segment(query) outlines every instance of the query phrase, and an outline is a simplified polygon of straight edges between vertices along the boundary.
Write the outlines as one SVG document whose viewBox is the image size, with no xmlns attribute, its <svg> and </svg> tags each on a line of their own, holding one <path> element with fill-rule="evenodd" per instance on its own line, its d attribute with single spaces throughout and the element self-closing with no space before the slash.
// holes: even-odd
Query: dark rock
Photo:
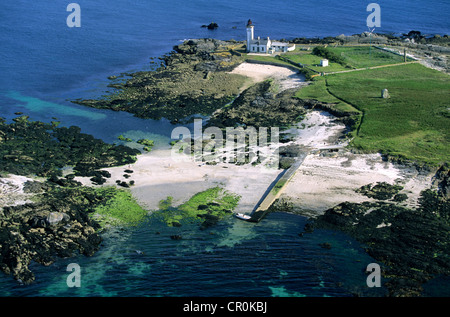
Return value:
<svg viewBox="0 0 450 317">
<path fill-rule="evenodd" d="M 91 182 L 96 185 L 101 185 L 105 183 L 106 181 L 106 179 L 100 176 L 93 176 L 95 177 L 90 178 Z"/>
<path fill-rule="evenodd" d="M 208 205 L 203 204 L 199 204 L 201 205 L 198 205 L 197 209 L 200 210 L 204 210 L 208 209 Z"/>
<path fill-rule="evenodd" d="M 393 197 L 392 201 L 398 202 L 402 202 L 408 199 L 408 196 L 405 194 L 397 194 Z"/>
<path fill-rule="evenodd" d="M 366 246 L 367 253 L 378 262 L 383 263 L 387 266 L 381 273 L 385 276 L 389 276 L 389 280 L 385 285 L 389 291 L 389 296 L 420 296 L 423 283 L 436 276 L 450 274 L 450 267 L 448 260 L 450 235 L 450 203 L 438 191 L 426 190 L 421 193 L 419 201 L 420 205 L 419 209 L 409 209 L 391 202 L 342 203 L 326 211 L 321 215 L 306 224 L 304 233 L 311 232 L 317 228 L 339 230 L 351 236 Z M 380 188 L 388 189 L 389 196 L 391 196 L 390 187 L 383 184 Z M 371 186 L 365 189 L 371 190 Z M 385 193 L 381 196 L 385 198 Z"/>
<path fill-rule="evenodd" d="M 440 194 L 447 199 L 450 199 L 450 167 L 448 163 L 440 167 L 436 173 L 435 178 L 436 182 L 437 182 Z"/>
<path fill-rule="evenodd" d="M 403 187 L 398 185 L 392 185 L 385 182 L 378 182 L 377 184 L 373 186 L 372 184 L 365 185 L 355 191 L 359 193 L 360 193 L 370 198 L 373 198 L 379 200 L 386 200 L 391 199 L 394 195 L 398 194 L 399 191 L 403 189 Z"/>
<path fill-rule="evenodd" d="M 85 211 L 96 204 L 96 200 L 78 188 L 61 188 L 55 191 L 49 189 L 43 194 L 40 202 L 36 203 L 5 207 L 3 211 L 3 216 L 0 222 L 0 243 L 1 247 L 0 260 L 0 269 L 4 272 L 12 275 L 20 284 L 31 284 L 34 280 L 34 275 L 28 266 L 32 261 L 48 266 L 53 262 L 55 257 L 68 257 L 78 252 L 89 256 L 95 253 L 101 242 L 101 238 L 94 229 L 99 226 L 92 222 Z M 95 199 L 105 199 L 99 197 Z"/>
<path fill-rule="evenodd" d="M 318 244 L 323 248 L 327 249 L 331 249 L 331 247 L 332 247 L 330 243 L 325 242 L 323 243 Z"/>
<path fill-rule="evenodd" d="M 208 25 L 204 25 L 200 26 L 203 28 L 208 28 L 209 30 L 213 30 L 218 28 L 219 27 L 217 23 L 213 22 Z"/>
<path fill-rule="evenodd" d="M 172 235 L 169 237 L 173 240 L 181 240 L 182 238 L 182 236 L 180 235 Z"/>
<path fill-rule="evenodd" d="M 275 96 L 271 93 L 274 83 L 269 81 L 265 81 L 257 84 L 250 87 L 243 92 L 234 100 L 232 104 L 218 112 L 213 114 L 209 120 L 207 126 L 214 126 L 220 128 L 242 126 L 251 126 L 257 129 L 261 127 L 287 126 L 291 124 L 293 119 L 303 115 L 306 111 L 303 106 L 304 102 L 300 99 L 294 98 L 295 90 L 291 89 L 284 90 Z"/>
<path fill-rule="evenodd" d="M 46 221 L 49 226 L 53 225 L 62 224 L 68 223 L 70 221 L 70 217 L 68 214 L 61 212 L 50 212 L 50 214 L 46 217 Z"/>
<path fill-rule="evenodd" d="M 39 193 L 45 190 L 48 187 L 45 184 L 37 181 L 28 181 L 24 183 L 23 189 L 24 193 Z"/>
<path fill-rule="evenodd" d="M 62 168 L 69 165 L 74 166 L 74 172 L 80 176 L 95 176 L 93 172 L 101 168 L 132 163 L 136 161 L 136 156 L 141 151 L 124 146 L 112 146 L 90 135 L 82 134 L 79 127 L 59 127 L 54 124 L 50 124 L 37 121 L 29 121 L 25 115 L 15 119 L 13 123 L 1 125 L 0 130 L 1 139 L 0 150 L 14 149 L 14 154 L 8 154 L 0 157 L 0 163 L 3 171 L 20 175 L 27 175 L 34 174 L 45 178 L 53 177 L 52 181 L 58 181 L 57 177 L 62 176 Z M 106 177 L 108 172 L 100 172 L 102 177 Z M 67 184 L 62 180 L 63 185 Z"/>
<path fill-rule="evenodd" d="M 216 225 L 217 223 L 220 219 L 220 217 L 214 215 L 208 214 L 200 214 L 198 216 L 204 219 L 205 219 L 200 226 L 200 229 L 203 230 L 212 226 Z"/>
</svg>

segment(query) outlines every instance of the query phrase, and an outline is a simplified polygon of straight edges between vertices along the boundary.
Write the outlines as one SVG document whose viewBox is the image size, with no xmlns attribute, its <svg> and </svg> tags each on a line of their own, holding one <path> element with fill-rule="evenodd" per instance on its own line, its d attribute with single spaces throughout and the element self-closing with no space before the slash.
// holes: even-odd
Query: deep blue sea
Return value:
<svg viewBox="0 0 450 317">
<path fill-rule="evenodd" d="M 273 39 L 349 35 L 366 31 L 367 5 L 372 1 L 350 0 L 341 2 L 328 0 L 266 0 L 258 1 L 232 0 L 163 0 L 77 1 L 81 9 L 81 27 L 69 28 L 66 23 L 68 0 L 40 1 L 17 0 L 0 2 L 0 116 L 10 120 L 16 112 L 23 112 L 35 120 L 49 121 L 56 117 L 65 126 L 78 125 L 85 132 L 110 142 L 116 141 L 119 134 L 147 137 L 157 140 L 157 144 L 166 144 L 173 128 L 166 120 L 155 121 L 138 119 L 129 114 L 87 108 L 70 103 L 69 99 L 99 97 L 107 91 L 108 76 L 131 71 L 151 69 L 150 59 L 170 52 L 173 46 L 188 38 L 245 39 L 245 26 L 248 19 L 253 19 L 256 36 L 269 36 Z M 30 286 L 21 286 L 7 276 L 0 274 L 0 296 L 285 296 L 350 296 L 355 293 L 371 296 L 380 296 L 386 290 L 367 287 L 364 269 L 373 261 L 356 241 L 338 232 L 321 231 L 299 238 L 307 218 L 281 212 L 269 214 L 259 225 L 230 219 L 209 230 L 200 231 L 194 225 L 171 229 L 151 218 L 137 227 L 123 232 L 105 234 L 102 249 L 92 257 L 80 257 L 59 260 L 49 267 L 33 264 L 32 269 L 36 274 L 36 282 Z M 376 32 L 401 34 L 417 29 L 426 34 L 448 34 L 450 29 L 448 17 L 450 2 L 446 0 L 419 1 L 379 0 L 381 8 L 381 26 Z M 82 287 L 68 289 L 66 266 L 74 261 L 82 267 Z M 439 281 L 427 290 L 429 295 L 443 295 Z M 212 32 L 200 26 L 212 22 L 218 23 L 220 27 Z M 184 240 L 174 241 L 169 238 L 174 233 L 183 235 Z M 319 247 L 324 241 L 332 244 L 331 250 Z"/>
</svg>

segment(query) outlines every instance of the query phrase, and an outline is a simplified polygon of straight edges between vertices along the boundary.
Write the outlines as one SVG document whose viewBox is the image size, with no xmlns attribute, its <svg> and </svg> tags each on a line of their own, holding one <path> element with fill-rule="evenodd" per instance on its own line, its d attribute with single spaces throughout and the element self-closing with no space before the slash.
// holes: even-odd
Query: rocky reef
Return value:
<svg viewBox="0 0 450 317">
<path fill-rule="evenodd" d="M 82 99 L 72 100 L 75 103 L 96 108 L 103 108 L 133 113 L 136 117 L 156 119 L 166 118 L 175 123 L 184 118 L 197 114 L 209 115 L 229 102 L 237 95 L 245 80 L 244 76 L 227 73 L 244 60 L 232 50 L 239 43 L 208 39 L 201 39 L 197 40 L 189 40 L 179 45 L 175 46 L 172 52 L 160 58 L 162 62 L 161 66 L 153 71 L 144 71 L 124 74 L 112 77 L 110 87 L 115 88 L 115 92 L 99 99 L 80 100 Z"/>
<path fill-rule="evenodd" d="M 62 168 L 66 166 L 72 166 L 77 176 L 100 176 L 94 172 L 101 168 L 134 163 L 140 151 L 121 145 L 114 145 L 106 143 L 99 139 L 95 139 L 92 135 L 81 133 L 80 127 L 58 127 L 59 122 L 46 123 L 38 121 L 30 121 L 27 116 L 22 116 L 15 119 L 13 123 L 9 124 L 0 119 L 0 161 L 1 171 L 19 175 L 35 175 L 48 178 L 53 177 L 56 181 L 58 176 L 62 176 Z"/>
<path fill-rule="evenodd" d="M 97 232 L 98 226 L 87 214 L 99 203 L 107 198 L 95 194 L 95 191 L 80 188 L 62 189 L 55 188 L 40 193 L 40 202 L 4 207 L 0 210 L 0 244 L 1 248 L 0 259 L 0 269 L 4 272 L 11 275 L 22 284 L 31 284 L 35 278 L 28 266 L 33 261 L 47 266 L 53 263 L 56 257 L 69 257 L 79 253 L 90 257 L 97 251 L 102 240 Z"/>
<path fill-rule="evenodd" d="M 29 268 L 29 264 L 33 261 L 47 266 L 53 263 L 57 257 L 63 258 L 70 257 L 80 254 L 91 257 L 99 248 L 102 241 L 100 233 L 113 227 L 126 227 L 138 223 L 147 215 L 147 211 L 141 208 L 134 200 L 128 192 L 111 187 L 103 187 L 99 188 L 80 186 L 72 186 L 62 187 L 50 181 L 45 182 L 29 181 L 24 184 L 24 192 L 33 195 L 33 202 L 0 208 L 0 270 L 11 275 L 20 283 L 29 284 L 35 280 L 35 276 Z"/>
<path fill-rule="evenodd" d="M 211 117 L 208 123 L 209 126 L 215 126 L 220 128 L 242 126 L 251 126 L 256 128 L 263 127 L 286 127 L 301 119 L 301 116 L 305 114 L 304 101 L 293 97 L 297 89 L 289 89 L 278 92 L 276 83 L 272 80 L 267 80 L 256 84 L 248 88 L 243 92 L 228 106 L 215 112 Z"/>
</svg>

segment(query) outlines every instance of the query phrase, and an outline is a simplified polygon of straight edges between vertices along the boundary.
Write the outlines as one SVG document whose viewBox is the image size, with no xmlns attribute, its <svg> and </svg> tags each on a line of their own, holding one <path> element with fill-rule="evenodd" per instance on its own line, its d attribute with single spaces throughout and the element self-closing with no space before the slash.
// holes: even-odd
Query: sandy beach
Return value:
<svg viewBox="0 0 450 317">
<path fill-rule="evenodd" d="M 297 171 L 290 183 L 286 186 L 280 198 L 292 202 L 294 207 L 294 211 L 303 215 L 313 217 L 321 214 L 326 210 L 344 201 L 359 203 L 366 201 L 376 201 L 354 191 L 364 185 L 380 182 L 386 182 L 390 184 L 398 184 L 405 188 L 400 192 L 407 194 L 408 198 L 404 205 L 410 207 L 416 207 L 420 192 L 432 186 L 431 177 L 426 175 L 419 175 L 414 169 L 399 167 L 384 161 L 380 154 L 353 154 L 349 151 L 329 156 L 321 154 L 312 154 L 308 155 L 302 165 Z"/>
<path fill-rule="evenodd" d="M 409 198 L 405 203 L 412 207 L 416 205 L 421 190 L 431 187 L 431 177 L 418 177 L 417 172 L 399 168 L 390 163 L 384 162 L 379 154 L 365 155 L 353 154 L 345 149 L 346 143 L 340 143 L 339 137 L 344 133 L 345 127 L 342 123 L 335 121 L 335 117 L 324 111 L 309 111 L 301 123 L 287 131 L 297 136 L 292 143 L 302 145 L 309 154 L 290 182 L 284 189 L 280 199 L 294 203 L 294 210 L 306 216 L 315 216 L 344 201 L 361 202 L 371 199 L 355 192 L 360 186 L 378 182 L 399 183 L 405 187 L 402 192 L 407 193 Z M 169 147 L 140 155 L 136 163 L 126 167 L 106 168 L 112 175 L 105 185 L 116 185 L 115 180 L 135 180 L 135 185 L 131 187 L 131 192 L 138 202 L 149 210 L 156 210 L 160 201 L 170 196 L 173 197 L 173 205 L 180 205 L 197 193 L 215 186 L 219 186 L 242 197 L 236 211 L 246 213 L 251 212 L 269 186 L 275 181 L 282 171 L 248 164 L 239 166 L 233 164 L 221 163 L 210 165 L 189 159 L 181 161 L 174 156 Z M 305 83 L 301 76 L 288 68 L 266 65 L 243 63 L 232 71 L 247 76 L 256 82 L 271 78 L 278 81 L 282 89 L 297 87 Z M 124 171 L 128 168 L 134 171 L 129 179 L 124 179 Z M 339 152 L 330 153 L 329 148 L 338 148 Z M 88 185 L 90 180 L 83 178 L 82 182 Z"/>
<path fill-rule="evenodd" d="M 135 181 L 135 185 L 131 187 L 131 192 L 140 204 L 150 210 L 157 210 L 159 202 L 169 196 L 173 197 L 173 205 L 180 205 L 197 193 L 215 186 L 220 186 L 226 190 L 241 196 L 237 211 L 247 213 L 251 212 L 266 190 L 276 179 L 282 171 L 278 169 L 268 168 L 260 165 L 254 166 L 248 164 L 239 166 L 234 164 L 220 163 L 213 165 L 197 162 L 192 158 L 181 160 L 178 156 L 173 154 L 170 148 L 157 150 L 140 155 L 136 163 L 127 166 L 108 168 L 104 170 L 111 172 L 111 176 L 104 185 L 116 185 L 115 180 Z M 324 112 L 310 111 L 303 122 L 303 126 L 289 130 L 299 135 L 293 143 L 302 144 L 315 149 L 336 144 L 333 136 L 343 131 L 345 125 L 333 123 L 334 117 Z M 124 179 L 125 169 L 133 170 L 129 179 Z M 89 186 L 89 178 L 76 178 Z"/>
<path fill-rule="evenodd" d="M 297 88 L 302 85 L 306 85 L 304 76 L 288 68 L 284 67 L 269 65 L 248 63 L 244 62 L 231 71 L 232 74 L 237 74 L 249 77 L 253 83 L 260 82 L 265 80 L 271 78 L 278 82 L 280 86 L 280 90 L 292 88 Z"/>
<path fill-rule="evenodd" d="M 302 121 L 288 131 L 296 136 L 292 143 L 301 145 L 308 154 L 302 165 L 282 192 L 280 199 L 293 203 L 295 211 L 306 216 L 315 216 L 344 201 L 361 202 L 370 199 L 354 191 L 362 186 L 378 182 L 398 183 L 405 187 L 402 192 L 409 196 L 405 204 L 414 208 L 421 191 L 431 186 L 431 177 L 418 175 L 416 171 L 405 169 L 383 161 L 379 154 L 363 155 L 350 153 L 339 138 L 344 132 L 345 126 L 327 112 L 310 110 Z M 262 165 L 253 166 L 249 164 L 239 166 L 234 164 L 222 163 L 211 165 L 189 159 L 182 160 L 172 152 L 171 147 L 167 144 L 150 152 L 139 155 L 136 163 L 125 166 L 105 168 L 111 175 L 103 186 L 117 186 L 116 181 L 134 181 L 134 185 L 130 187 L 131 193 L 142 206 L 150 211 L 157 210 L 160 201 L 173 196 L 173 206 L 180 205 L 197 193 L 212 187 L 219 186 L 230 192 L 241 196 L 236 212 L 250 213 L 271 184 L 277 179 L 282 170 L 266 167 Z M 248 76 L 255 82 L 271 78 L 277 80 L 283 88 L 300 87 L 304 82 L 300 75 L 289 69 L 275 66 L 244 63 L 232 71 Z M 28 201 L 28 195 L 23 193 L 23 183 L 29 179 L 24 177 L 11 175 L 0 182 L 0 193 L 10 193 L 0 200 L 1 206 L 11 203 L 20 204 Z M 87 186 L 93 186 L 88 177 L 75 177 Z M 124 177 L 126 168 L 132 170 L 128 179 Z M 335 149 L 332 153 L 329 148 Z"/>
<path fill-rule="evenodd" d="M 432 186 L 430 175 L 419 175 L 414 169 L 401 167 L 384 161 L 380 154 L 354 154 L 345 149 L 345 143 L 339 144 L 336 139 L 344 130 L 344 125 L 335 122 L 333 116 L 325 112 L 310 111 L 302 122 L 304 127 L 295 129 L 298 135 L 293 143 L 303 145 L 311 151 L 288 185 L 284 189 L 279 199 L 293 203 L 294 211 L 309 217 L 313 217 L 323 213 L 327 209 L 345 201 L 358 202 L 373 200 L 354 191 L 362 186 L 379 182 L 401 185 L 405 188 L 401 191 L 409 196 L 404 206 L 415 207 L 421 191 Z M 215 186 L 219 186 L 242 197 L 236 211 L 250 213 L 270 185 L 282 171 L 248 164 L 240 166 L 226 163 L 220 163 L 216 165 L 208 165 L 191 160 L 181 161 L 172 156 L 169 148 L 140 155 L 137 162 L 129 167 L 133 170 L 130 180 L 134 180 L 136 184 L 131 189 L 132 194 L 142 205 L 150 210 L 156 210 L 160 201 L 172 195 L 174 206 L 181 204 L 197 193 Z M 116 179 L 123 179 L 125 167 L 115 167 L 107 169 L 112 175 L 106 184 L 114 185 Z M 329 152 L 330 147 L 341 148 L 338 152 Z"/>
<path fill-rule="evenodd" d="M 261 165 L 253 166 L 249 164 L 239 166 L 234 164 L 220 163 L 213 165 L 197 162 L 192 158 L 181 160 L 178 156 L 173 154 L 171 149 L 167 148 L 140 155 L 136 163 L 129 166 L 106 168 L 112 175 L 104 185 L 115 185 L 115 181 L 119 179 L 124 180 L 124 169 L 130 169 L 134 171 L 128 181 L 135 180 L 135 185 L 131 187 L 131 191 L 134 196 L 142 205 L 150 210 L 158 209 L 158 203 L 169 196 L 173 196 L 173 205 L 179 205 L 186 201 L 196 193 L 215 186 L 219 186 L 231 192 L 241 196 L 238 208 L 238 212 L 250 213 L 270 185 L 282 171 L 278 169 L 269 168 Z M 326 113 L 310 111 L 303 122 L 307 127 L 296 129 L 299 137 L 293 142 L 317 147 L 331 145 L 327 141 L 338 131 L 343 130 L 344 126 L 332 124 L 333 117 Z M 78 178 L 88 186 L 90 180 Z"/>
</svg>

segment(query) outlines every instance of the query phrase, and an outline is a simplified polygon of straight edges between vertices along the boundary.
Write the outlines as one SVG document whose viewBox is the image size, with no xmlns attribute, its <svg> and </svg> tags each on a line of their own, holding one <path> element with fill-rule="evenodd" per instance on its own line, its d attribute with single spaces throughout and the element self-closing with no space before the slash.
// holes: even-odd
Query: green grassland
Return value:
<svg viewBox="0 0 450 317">
<path fill-rule="evenodd" d="M 418 64 L 408 64 L 391 67 L 331 75 L 314 82 L 311 88 L 305 92 L 299 91 L 296 95 L 302 98 L 309 97 L 316 97 L 319 101 L 332 102 L 336 98 L 355 107 L 364 114 L 351 145 L 365 152 L 380 152 L 399 159 L 405 159 L 436 166 L 449 161 L 450 143 L 449 83 L 449 76 Z M 387 88 L 392 98 L 388 99 L 381 98 L 381 90 Z"/>
<path fill-rule="evenodd" d="M 355 46 L 347 47 L 339 46 L 326 48 L 344 60 L 339 63 L 330 63 L 329 67 L 316 66 L 322 58 L 307 51 L 298 49 L 282 55 L 282 59 L 287 59 L 294 63 L 301 63 L 313 70 L 325 72 L 343 71 L 351 69 L 365 69 L 360 71 L 342 73 L 312 78 L 311 84 L 297 91 L 296 97 L 303 99 L 313 99 L 327 104 L 332 109 L 341 113 L 351 113 L 353 129 L 348 136 L 353 139 L 350 145 L 363 152 L 380 152 L 396 159 L 413 161 L 419 164 L 438 166 L 449 161 L 450 146 L 449 141 L 450 132 L 449 109 L 449 79 L 447 75 L 418 64 L 408 64 L 375 69 L 367 69 L 371 67 L 403 63 L 403 57 L 373 47 L 363 46 Z M 280 58 L 268 56 L 252 56 L 247 57 L 254 59 L 282 64 Z M 391 98 L 386 99 L 381 98 L 381 89 L 388 89 Z"/>
<path fill-rule="evenodd" d="M 326 50 L 344 59 L 346 63 L 342 64 L 330 61 L 329 66 L 325 67 L 318 66 L 323 57 L 314 55 L 312 50 L 308 51 L 297 49 L 293 51 L 282 55 L 283 57 L 293 62 L 302 64 L 318 72 L 324 72 L 328 73 L 333 72 L 343 71 L 351 69 L 356 69 L 386 65 L 395 64 L 405 62 L 403 57 L 374 47 L 366 46 L 335 46 L 337 47 L 327 46 Z M 407 57 L 407 62 L 412 61 L 413 60 Z"/>
<path fill-rule="evenodd" d="M 340 112 L 352 112 L 359 113 L 360 111 L 349 104 L 339 99 L 333 95 L 328 92 L 326 85 L 326 77 L 316 77 L 308 86 L 304 87 L 297 92 L 295 96 L 301 99 L 312 99 L 331 104 L 333 104 L 333 108 Z"/>
<path fill-rule="evenodd" d="M 284 61 L 280 59 L 275 56 L 253 55 L 245 55 L 245 60 L 252 60 L 262 62 L 266 62 L 274 64 L 277 64 L 281 66 L 292 66 L 290 67 L 294 66 L 288 62 Z"/>
</svg>

